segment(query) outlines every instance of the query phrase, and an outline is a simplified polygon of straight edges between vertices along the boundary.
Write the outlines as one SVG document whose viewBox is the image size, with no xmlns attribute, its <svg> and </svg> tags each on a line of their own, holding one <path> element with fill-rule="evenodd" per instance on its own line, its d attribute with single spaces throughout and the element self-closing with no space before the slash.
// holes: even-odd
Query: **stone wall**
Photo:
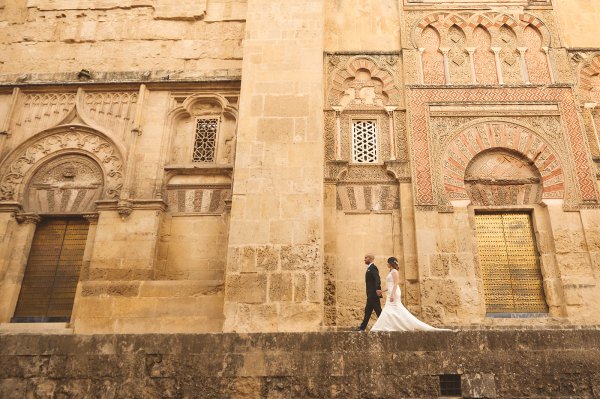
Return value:
<svg viewBox="0 0 600 399">
<path fill-rule="evenodd" d="M 90 336 L 30 335 L 0 335 L 0 396 L 4 398 L 44 397 L 77 398 L 283 398 L 440 398 L 440 375 L 457 375 L 461 382 L 462 398 L 600 398 L 600 330 L 503 330 L 497 331 L 416 332 L 402 333 L 368 333 L 348 332 L 326 333 L 165 335 L 94 335 Z"/>
<path fill-rule="evenodd" d="M 2 18 L 9 27 L 0 45 L 2 55 L 2 81 L 11 81 L 22 74 L 29 75 L 25 80 L 49 79 L 48 75 L 88 70 L 93 74 L 97 72 L 121 72 L 126 76 L 135 76 L 136 72 L 147 71 L 155 76 L 168 74 L 191 77 L 219 75 L 224 70 L 239 70 L 241 66 L 241 41 L 244 33 L 245 1 L 233 2 L 222 0 L 198 1 L 191 5 L 181 5 L 170 0 L 110 1 L 87 0 L 83 1 L 20 0 L 8 2 L 0 11 Z"/>
<path fill-rule="evenodd" d="M 323 0 L 274 2 L 266 0 L 249 1 L 244 54 L 237 150 L 234 172 L 234 181 L 225 288 L 224 330 L 241 332 L 317 330 L 322 322 L 323 278 L 323 229 L 322 208 L 323 204 L 322 165 L 323 144 L 321 112 L 323 68 L 322 64 Z"/>
</svg>

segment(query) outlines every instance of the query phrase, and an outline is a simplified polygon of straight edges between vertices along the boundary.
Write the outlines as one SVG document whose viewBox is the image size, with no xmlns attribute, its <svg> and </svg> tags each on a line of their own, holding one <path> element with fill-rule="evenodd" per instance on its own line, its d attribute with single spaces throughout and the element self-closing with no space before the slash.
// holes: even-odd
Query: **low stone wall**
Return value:
<svg viewBox="0 0 600 399">
<path fill-rule="evenodd" d="M 440 374 L 459 374 L 462 382 L 462 396 L 468 398 L 600 398 L 600 329 L 588 330 L 511 330 L 387 333 L 336 332 L 317 333 L 126 335 L 0 335 L 0 398 L 312 398 L 440 398 Z"/>
</svg>

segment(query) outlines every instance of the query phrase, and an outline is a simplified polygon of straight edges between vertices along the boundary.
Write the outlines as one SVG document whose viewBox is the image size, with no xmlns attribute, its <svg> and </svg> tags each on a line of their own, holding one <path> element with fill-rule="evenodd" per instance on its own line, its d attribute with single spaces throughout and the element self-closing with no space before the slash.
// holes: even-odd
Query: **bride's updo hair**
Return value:
<svg viewBox="0 0 600 399">
<path fill-rule="evenodd" d="M 387 263 L 391 265 L 394 269 L 399 270 L 398 260 L 394 257 L 390 257 L 387 259 Z"/>
</svg>

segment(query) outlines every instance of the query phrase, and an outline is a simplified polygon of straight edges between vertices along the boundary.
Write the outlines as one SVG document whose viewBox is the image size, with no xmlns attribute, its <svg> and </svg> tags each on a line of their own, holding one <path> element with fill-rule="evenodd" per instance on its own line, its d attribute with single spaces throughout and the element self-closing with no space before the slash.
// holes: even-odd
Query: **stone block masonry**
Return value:
<svg viewBox="0 0 600 399">
<path fill-rule="evenodd" d="M 0 398 L 7 398 L 254 398 L 440 398 L 440 375 L 457 375 L 461 382 L 461 397 L 469 398 L 600 398 L 600 329 L 565 330 L 511 330 L 387 333 L 332 332 L 328 333 L 201 334 L 103 335 L 0 335 Z"/>
</svg>

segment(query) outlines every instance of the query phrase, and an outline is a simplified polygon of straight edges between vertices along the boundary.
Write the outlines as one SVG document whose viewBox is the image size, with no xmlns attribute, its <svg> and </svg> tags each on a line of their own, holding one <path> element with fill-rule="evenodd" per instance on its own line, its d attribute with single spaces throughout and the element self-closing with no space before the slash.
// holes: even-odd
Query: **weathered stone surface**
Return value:
<svg viewBox="0 0 600 399">
<path fill-rule="evenodd" d="M 137 397 L 202 398 L 399 398 L 439 398 L 439 375 L 454 374 L 462 376 L 462 398 L 598 398 L 597 370 L 600 366 L 600 335 L 599 330 L 573 330 L 529 330 L 380 333 L 339 332 L 335 333 L 209 334 L 51 336 L 0 335 L 0 396 L 4 398 L 41 397 L 87 397 L 110 398 Z"/>
</svg>

